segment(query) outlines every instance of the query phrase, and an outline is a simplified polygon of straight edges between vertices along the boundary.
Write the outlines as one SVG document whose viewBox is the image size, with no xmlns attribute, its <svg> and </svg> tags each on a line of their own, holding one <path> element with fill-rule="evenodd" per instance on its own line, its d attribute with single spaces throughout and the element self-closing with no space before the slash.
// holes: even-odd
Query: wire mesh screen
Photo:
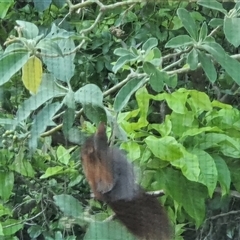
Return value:
<svg viewBox="0 0 240 240">
<path fill-rule="evenodd" d="M 239 1 L 201 0 L 196 1 L 124 0 L 31 0 L 25 1 L 8 0 L 0 2 L 0 134 L 0 239 L 13 240 L 45 239 L 50 240 L 214 240 L 240 240 L 240 150 L 239 71 L 240 67 L 238 50 L 240 43 Z"/>
</svg>

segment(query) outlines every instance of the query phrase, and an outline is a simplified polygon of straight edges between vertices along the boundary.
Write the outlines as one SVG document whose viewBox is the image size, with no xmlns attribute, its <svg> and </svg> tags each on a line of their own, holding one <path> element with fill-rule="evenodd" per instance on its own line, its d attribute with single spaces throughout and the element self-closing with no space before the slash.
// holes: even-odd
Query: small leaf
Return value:
<svg viewBox="0 0 240 240">
<path fill-rule="evenodd" d="M 158 45 L 158 40 L 155 38 L 150 38 L 143 44 L 142 49 L 142 50 L 146 51 L 144 52 L 146 53 Z"/>
<path fill-rule="evenodd" d="M 75 119 L 75 110 L 71 108 L 67 108 L 65 111 L 65 112 L 63 116 L 63 127 L 62 129 L 65 137 L 68 138 L 68 133 L 70 129 L 71 129 Z"/>
<path fill-rule="evenodd" d="M 71 196 L 66 194 L 62 194 L 60 195 L 56 195 L 53 197 L 56 204 L 64 214 L 66 216 L 78 218 L 83 212 L 83 208 L 81 204 L 78 200 Z"/>
<path fill-rule="evenodd" d="M 131 61 L 135 60 L 139 57 L 132 54 L 128 54 L 130 55 L 125 55 L 119 58 L 115 64 L 114 65 L 112 69 L 113 72 L 115 73 L 127 63 Z"/>
<path fill-rule="evenodd" d="M 183 8 L 179 8 L 177 11 L 177 13 L 182 22 L 184 27 L 192 38 L 196 41 L 197 41 L 198 37 L 198 29 L 196 24 L 194 20 L 187 10 Z"/>
<path fill-rule="evenodd" d="M 59 161 L 60 162 L 66 165 L 68 165 L 69 161 L 71 157 L 68 150 L 63 147 L 64 146 L 60 146 L 57 148 L 56 155 L 57 153 L 57 157 Z"/>
<path fill-rule="evenodd" d="M 14 181 L 14 175 L 12 171 L 6 172 L 0 172 L 0 196 L 4 201 L 8 200 L 12 192 Z"/>
<path fill-rule="evenodd" d="M 193 39 L 187 35 L 181 35 L 176 37 L 175 37 L 171 39 L 166 43 L 165 47 L 174 48 L 183 47 L 191 45 L 193 45 Z"/>
<path fill-rule="evenodd" d="M 231 18 L 225 17 L 224 22 L 224 27 L 223 29 L 226 37 L 229 43 L 230 42 L 236 49 L 240 44 L 240 33 L 235 29 L 238 29 L 240 25 L 240 18 Z"/>
<path fill-rule="evenodd" d="M 207 25 L 205 21 L 202 25 L 201 30 L 200 28 L 199 39 L 200 41 L 204 41 L 207 36 L 207 34 L 208 30 Z"/>
<path fill-rule="evenodd" d="M 30 22 L 19 20 L 17 20 L 16 23 L 21 27 L 21 31 L 23 35 L 23 37 L 27 38 L 28 39 L 32 39 L 38 36 L 39 31 L 37 26 L 34 24 Z"/>
<path fill-rule="evenodd" d="M 46 178 L 54 176 L 59 174 L 63 172 L 63 167 L 59 166 L 55 166 L 57 167 L 51 167 L 47 168 L 47 169 L 44 174 L 39 178 L 41 179 L 46 179 Z"/>
<path fill-rule="evenodd" d="M 198 66 L 198 53 L 196 49 L 194 48 L 188 53 L 187 58 L 187 62 L 189 65 L 191 70 L 196 70 Z"/>
<path fill-rule="evenodd" d="M 100 122 L 107 122 L 107 118 L 105 108 L 102 106 L 95 105 L 91 104 L 84 104 L 83 107 L 84 112 L 89 120 L 90 120 L 97 125 Z"/>
<path fill-rule="evenodd" d="M 203 52 L 200 52 L 199 50 L 198 54 L 199 60 L 206 75 L 210 81 L 210 82 L 214 83 L 216 81 L 217 77 L 217 73 L 214 65 L 210 57 L 208 56 Z"/>
<path fill-rule="evenodd" d="M 226 71 L 233 79 L 236 83 L 240 84 L 240 80 L 239 75 L 240 64 L 237 60 L 230 57 L 218 43 L 214 42 L 208 42 L 210 43 L 203 44 L 202 47 L 205 50 L 210 53 L 213 57 Z"/>
<path fill-rule="evenodd" d="M 205 7 L 210 9 L 217 10 L 225 14 L 227 14 L 227 11 L 223 8 L 222 4 L 215 0 L 208 1 L 204 0 L 198 0 L 197 4 L 198 4 Z"/>
<path fill-rule="evenodd" d="M 13 219 L 7 219 L 6 221 L 2 222 L 1 223 L 3 228 L 3 232 L 4 236 L 10 236 L 14 234 L 18 231 L 23 228 L 23 226 L 22 221 Z"/>
<path fill-rule="evenodd" d="M 22 52 L 11 52 L 3 55 L 0 59 L 0 85 L 2 85 L 8 81 L 9 81 L 12 76 L 21 69 L 24 64 L 28 61 L 29 57 L 29 52 L 25 51 L 20 51 Z"/>
<path fill-rule="evenodd" d="M 209 26 L 211 26 L 213 28 L 215 28 L 219 26 L 223 26 L 224 20 L 221 18 L 215 18 L 211 19 L 209 23 L 208 22 Z"/>
<path fill-rule="evenodd" d="M 42 63 L 40 59 L 34 56 L 33 56 L 31 57 L 30 57 L 22 69 L 22 79 L 25 86 L 28 90 L 34 93 L 36 93 L 38 90 L 42 80 Z"/>
<path fill-rule="evenodd" d="M 114 50 L 114 54 L 118 56 L 124 56 L 134 54 L 127 49 L 123 48 L 118 48 Z"/>
<path fill-rule="evenodd" d="M 145 82 L 145 79 L 142 80 L 138 78 L 134 78 L 125 84 L 120 90 L 115 98 L 114 105 L 114 107 L 115 111 L 120 112 L 128 102 L 131 96 L 141 87 L 142 87 Z"/>
</svg>

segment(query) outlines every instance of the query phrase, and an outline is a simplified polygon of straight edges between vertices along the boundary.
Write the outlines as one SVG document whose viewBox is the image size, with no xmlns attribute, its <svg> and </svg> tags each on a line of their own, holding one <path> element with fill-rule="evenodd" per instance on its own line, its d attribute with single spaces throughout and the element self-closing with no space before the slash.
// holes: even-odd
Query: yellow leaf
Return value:
<svg viewBox="0 0 240 240">
<path fill-rule="evenodd" d="M 36 93 L 41 83 L 42 77 L 42 63 L 40 59 L 35 56 L 33 56 L 29 58 L 29 59 L 26 63 L 22 68 L 22 78 L 24 86 L 30 91 L 34 93 Z"/>
</svg>

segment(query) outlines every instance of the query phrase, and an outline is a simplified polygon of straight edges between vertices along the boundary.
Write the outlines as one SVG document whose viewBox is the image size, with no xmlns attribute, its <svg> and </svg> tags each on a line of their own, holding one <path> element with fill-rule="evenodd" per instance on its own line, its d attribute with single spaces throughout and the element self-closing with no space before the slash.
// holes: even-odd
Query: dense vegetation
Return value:
<svg viewBox="0 0 240 240">
<path fill-rule="evenodd" d="M 108 122 L 108 131 L 112 141 L 127 152 L 129 158 L 139 170 L 139 181 L 145 189 L 157 195 L 161 189 L 165 193 L 159 200 L 165 205 L 174 227 L 176 239 L 216 239 L 221 240 L 240 239 L 239 209 L 240 205 L 240 103 L 239 93 L 240 69 L 238 49 L 240 42 L 239 25 L 240 3 L 211 1 L 189 1 L 98 0 L 72 1 L 68 0 L 24 1 L 5 0 L 0 3 L 0 100 L 1 104 L 0 119 L 1 144 L 0 155 L 0 239 L 68 239 L 120 239 L 133 239 L 119 223 L 111 220 L 112 211 L 106 206 L 92 199 L 81 168 L 80 159 L 80 147 L 86 136 L 94 132 L 97 124 L 101 121 Z"/>
</svg>

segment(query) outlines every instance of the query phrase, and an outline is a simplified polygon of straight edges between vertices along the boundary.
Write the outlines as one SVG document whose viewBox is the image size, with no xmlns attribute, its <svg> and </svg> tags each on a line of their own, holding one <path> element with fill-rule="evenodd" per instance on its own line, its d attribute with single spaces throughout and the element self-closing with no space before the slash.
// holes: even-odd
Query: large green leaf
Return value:
<svg viewBox="0 0 240 240">
<path fill-rule="evenodd" d="M 222 4 L 215 0 L 209 0 L 211 1 L 205 0 L 198 0 L 197 3 L 202 6 L 215 10 L 217 10 L 225 14 L 227 14 L 227 11 L 223 8 Z"/>
<path fill-rule="evenodd" d="M 163 170 L 159 170 L 156 175 L 157 183 L 161 183 L 164 187 L 164 191 L 174 199 L 179 205 L 183 207 L 188 214 L 196 221 L 196 226 L 200 226 L 204 219 L 205 215 L 205 199 L 207 198 L 207 194 L 205 188 L 200 184 L 196 182 L 192 182 L 186 179 L 180 172 L 175 170 L 171 168 L 168 168 Z M 157 185 L 155 189 L 161 189 Z"/>
<path fill-rule="evenodd" d="M 63 57 L 63 54 L 61 49 L 58 44 L 54 41 L 50 39 L 44 38 L 46 39 L 41 40 L 37 45 L 36 48 L 41 50 L 41 53 L 50 53 L 51 51 L 51 54 L 55 54 L 60 56 Z"/>
<path fill-rule="evenodd" d="M 14 0 L 3 0 L 5 1 L 1 1 L 0 4 L 0 18 L 3 19 L 6 15 L 8 10 L 14 2 Z"/>
<path fill-rule="evenodd" d="M 28 177 L 34 177 L 35 173 L 35 172 L 29 160 L 25 159 L 24 158 L 24 150 L 22 147 L 19 152 L 15 155 L 15 159 L 11 166 L 10 165 L 10 169 L 16 172 L 17 172 L 22 175 Z"/>
<path fill-rule="evenodd" d="M 217 168 L 218 174 L 218 180 L 221 186 L 222 191 L 222 195 L 228 194 L 230 189 L 231 181 L 231 174 L 227 165 L 224 159 L 223 159 L 218 155 L 214 154 L 216 155 L 212 155 L 212 158 L 213 156 Z"/>
<path fill-rule="evenodd" d="M 12 76 L 21 69 L 24 64 L 28 61 L 30 54 L 27 50 L 26 51 L 14 52 L 10 52 L 3 55 L 0 59 L 0 85 L 2 85 L 8 81 L 9 81 Z"/>
<path fill-rule="evenodd" d="M 240 84 L 240 80 L 239 75 L 240 64 L 237 60 L 230 57 L 218 43 L 214 42 L 209 42 L 207 43 L 202 45 L 202 48 L 211 54 L 213 57 L 226 71 L 233 79 L 236 83 Z"/>
<path fill-rule="evenodd" d="M 17 20 L 16 23 L 21 27 L 21 31 L 23 35 L 23 37 L 27 38 L 28 39 L 32 39 L 38 36 L 39 31 L 37 26 L 34 24 L 30 22 L 19 20 Z"/>
<path fill-rule="evenodd" d="M 86 104 L 90 104 L 99 106 L 103 106 L 102 102 L 103 100 L 103 94 L 99 87 L 97 85 L 93 84 L 88 84 L 78 90 L 74 95 L 75 99 L 75 101 L 80 103 L 84 105 Z"/>
<path fill-rule="evenodd" d="M 3 228 L 3 232 L 4 236 L 11 236 L 24 227 L 23 226 L 23 225 L 21 220 L 9 219 L 5 220 L 7 221 L 1 222 Z"/>
<path fill-rule="evenodd" d="M 83 208 L 81 204 L 78 200 L 71 196 L 66 194 L 62 194 L 60 195 L 56 195 L 53 197 L 56 204 L 64 214 L 66 216 L 78 218 L 83 212 Z"/>
<path fill-rule="evenodd" d="M 146 143 L 148 147 L 156 157 L 160 158 L 161 160 L 170 161 L 170 162 L 183 157 L 183 150 L 182 152 L 183 146 L 179 143 L 177 142 L 175 138 L 168 136 L 161 138 L 157 138 L 153 136 L 148 136 L 145 140 Z"/>
<path fill-rule="evenodd" d="M 121 239 L 128 240 L 136 240 L 136 238 L 129 233 L 125 227 L 124 227 L 119 223 L 115 221 L 106 221 L 104 222 L 94 222 L 90 224 L 88 229 L 84 237 L 84 240 L 96 240 L 100 239 L 109 240 L 117 240 Z"/>
<path fill-rule="evenodd" d="M 237 48 L 240 44 L 240 32 L 235 30 L 238 29 L 240 25 L 240 18 L 231 18 L 225 17 L 224 22 L 224 32 L 227 39 L 227 40 Z"/>
<path fill-rule="evenodd" d="M 147 81 L 144 79 L 135 78 L 131 80 L 121 88 L 116 97 L 114 103 L 114 107 L 115 111 L 120 111 L 125 107 L 128 102 L 130 98 L 139 88 L 143 86 L 143 84 Z"/>
<path fill-rule="evenodd" d="M 55 126 L 55 124 L 52 120 L 52 118 L 57 111 L 59 110 L 62 105 L 58 102 L 54 102 L 56 103 L 49 104 L 42 109 L 36 116 L 31 129 L 30 133 L 29 146 L 31 150 L 35 150 L 37 147 L 37 139 L 39 138 L 40 134 L 44 132 L 48 125 L 49 126 Z"/>
<path fill-rule="evenodd" d="M 34 4 L 35 7 L 37 11 L 43 11 L 50 7 L 50 5 L 52 2 L 52 0 L 45 0 L 41 1 L 37 0 L 33 0 Z"/>
<path fill-rule="evenodd" d="M 192 38 L 196 41 L 198 40 L 198 28 L 194 20 L 190 14 L 187 10 L 183 8 L 179 8 L 177 11 L 177 13 L 182 22 L 184 27 Z"/>
<path fill-rule="evenodd" d="M 205 54 L 205 53 L 198 51 L 198 57 L 204 71 L 206 75 L 210 81 L 210 82 L 214 83 L 216 81 L 217 77 L 217 73 L 214 65 L 210 57 Z"/>
<path fill-rule="evenodd" d="M 31 113 L 31 112 L 35 110 L 52 98 L 57 97 L 63 96 L 67 94 L 67 90 L 62 88 L 58 85 L 57 85 L 54 77 L 50 74 L 43 74 L 42 81 L 39 90 L 36 95 L 33 95 L 22 103 L 22 104 L 18 109 L 16 116 L 17 121 L 20 122 L 26 119 Z"/>
<path fill-rule="evenodd" d="M 14 175 L 12 171 L 4 171 L 6 172 L 1 171 L 0 174 L 0 196 L 4 201 L 8 200 L 12 192 L 14 181 Z"/>
<path fill-rule="evenodd" d="M 186 46 L 193 45 L 193 40 L 190 36 L 186 35 L 179 35 L 181 36 L 174 37 L 167 42 L 165 46 L 165 47 L 174 48 L 184 47 Z"/>
<path fill-rule="evenodd" d="M 200 175 L 198 181 L 206 186 L 207 186 L 209 195 L 211 198 L 213 194 L 216 187 L 218 178 L 218 174 L 215 162 L 213 158 L 206 152 L 200 149 L 195 149 L 191 152 L 194 154 L 198 157 L 199 161 L 200 171 Z"/>
</svg>

